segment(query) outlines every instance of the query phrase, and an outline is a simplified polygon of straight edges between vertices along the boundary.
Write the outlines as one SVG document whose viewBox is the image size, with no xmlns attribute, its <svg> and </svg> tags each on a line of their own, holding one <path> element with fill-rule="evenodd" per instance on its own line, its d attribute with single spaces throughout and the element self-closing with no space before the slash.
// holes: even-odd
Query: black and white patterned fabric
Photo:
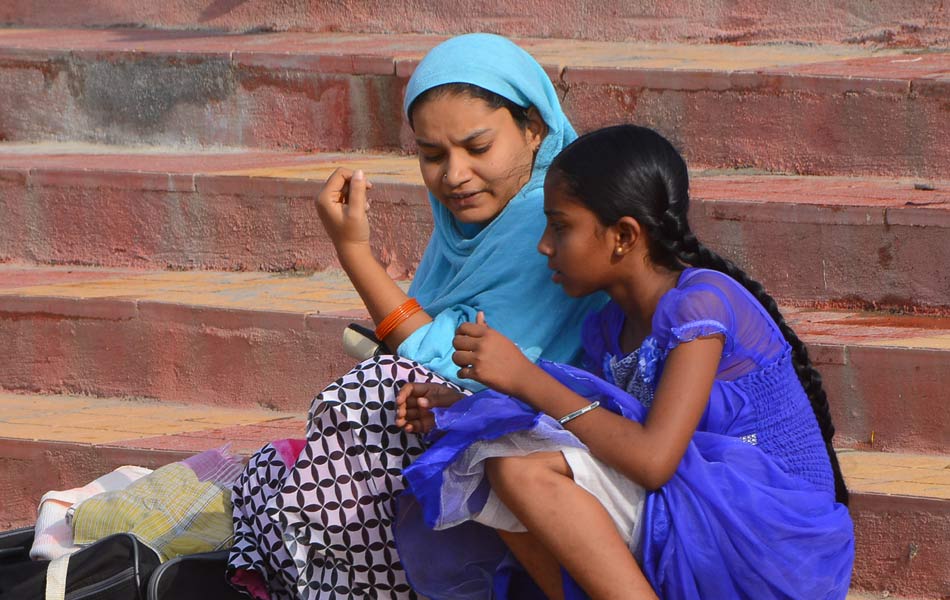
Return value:
<svg viewBox="0 0 950 600">
<path fill-rule="evenodd" d="M 395 426 L 395 397 L 404 382 L 446 382 L 414 361 L 392 356 L 381 356 L 365 361 L 317 395 L 310 409 L 306 444 L 292 466 L 286 465 L 272 444 L 264 447 L 251 460 L 234 490 L 235 540 L 228 568 L 254 572 L 265 580 L 272 600 L 341 600 L 353 598 L 417 599 L 410 587 L 396 551 L 391 529 L 395 508 L 394 498 L 403 490 L 402 470 L 424 450 L 420 437 Z"/>
</svg>

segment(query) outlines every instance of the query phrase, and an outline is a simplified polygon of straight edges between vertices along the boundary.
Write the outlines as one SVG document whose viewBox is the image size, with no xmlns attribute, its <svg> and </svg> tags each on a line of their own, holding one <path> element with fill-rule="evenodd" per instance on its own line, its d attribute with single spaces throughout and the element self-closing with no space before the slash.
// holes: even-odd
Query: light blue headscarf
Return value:
<svg viewBox="0 0 950 600">
<path fill-rule="evenodd" d="M 579 357 L 581 326 L 585 314 L 603 305 L 607 298 L 601 294 L 583 299 L 571 299 L 553 282 L 544 257 L 535 249 L 545 226 L 543 211 L 543 182 L 552 159 L 577 135 L 563 112 L 551 80 L 534 58 L 506 38 L 489 34 L 469 34 L 447 40 L 430 51 L 421 62 L 409 81 L 404 104 L 406 114 L 413 101 L 426 90 L 448 83 L 469 83 L 491 91 L 523 107 L 535 106 L 549 129 L 538 151 L 530 180 L 495 219 L 477 233 L 457 222 L 449 210 L 430 194 L 435 228 L 409 291 L 433 318 L 433 322 L 414 332 L 398 349 L 398 354 L 420 362 L 441 375 L 474 390 L 482 388 L 476 382 L 457 378 L 458 368 L 452 361 L 452 340 L 460 323 L 474 321 L 478 311 L 484 311 L 488 324 L 513 340 L 532 361 L 540 357 L 553 361 L 575 363 Z"/>
</svg>

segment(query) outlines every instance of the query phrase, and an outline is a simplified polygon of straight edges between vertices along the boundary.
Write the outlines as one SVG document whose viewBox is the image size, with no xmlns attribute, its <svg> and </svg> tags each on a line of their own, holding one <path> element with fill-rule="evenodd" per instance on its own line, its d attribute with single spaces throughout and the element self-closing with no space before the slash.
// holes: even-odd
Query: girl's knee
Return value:
<svg viewBox="0 0 950 600">
<path fill-rule="evenodd" d="M 508 482 L 512 477 L 516 477 L 518 472 L 521 471 L 520 464 L 521 457 L 494 457 L 486 460 L 485 469 L 487 477 L 492 488 L 497 489 L 507 487 Z"/>
<path fill-rule="evenodd" d="M 491 486 L 497 493 L 509 490 L 525 492 L 542 489 L 572 476 L 571 472 L 561 452 L 545 452 L 521 456 L 499 457 L 487 459 L 485 467 L 487 476 Z"/>
</svg>

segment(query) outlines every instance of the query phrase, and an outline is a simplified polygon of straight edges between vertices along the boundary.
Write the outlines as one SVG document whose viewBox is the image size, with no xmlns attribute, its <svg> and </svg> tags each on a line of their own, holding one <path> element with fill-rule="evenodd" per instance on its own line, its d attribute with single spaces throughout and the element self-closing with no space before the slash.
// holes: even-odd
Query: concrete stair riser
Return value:
<svg viewBox="0 0 950 600">
<path fill-rule="evenodd" d="M 927 598 L 946 598 L 950 593 L 950 502 L 944 499 L 910 498 L 880 494 L 853 494 L 850 508 L 855 527 L 855 565 L 852 577 L 852 589 L 892 591 L 903 596 Z"/>
<path fill-rule="evenodd" d="M 824 388 L 828 395 L 837 432 L 836 444 L 889 451 L 945 452 L 950 445 L 950 409 L 947 405 L 947 391 L 950 387 L 950 362 L 947 348 L 939 350 L 881 348 L 844 345 L 811 344 L 810 351 L 813 363 L 822 375 Z"/>
<path fill-rule="evenodd" d="M 364 167 L 375 184 L 370 212 L 374 250 L 393 276 L 409 277 L 421 257 L 432 226 L 426 191 L 418 182 L 414 159 L 327 155 L 261 156 L 261 162 L 284 162 L 283 168 L 303 169 L 292 179 L 254 175 L 268 167 L 251 168 L 245 175 L 202 173 L 200 164 L 227 161 L 229 155 L 193 156 L 197 173 L 179 172 L 175 163 L 162 172 L 161 162 L 188 160 L 189 156 L 37 156 L 31 162 L 29 154 L 4 154 L 0 146 L 0 209 L 11 218 L 0 232 L 0 260 L 23 260 L 41 263 L 154 268 L 241 270 L 323 270 L 338 264 L 312 204 L 336 158 L 351 168 Z M 760 280 L 778 298 L 797 303 L 943 312 L 950 310 L 950 273 L 942 266 L 950 262 L 948 191 L 915 191 L 911 182 L 833 178 L 758 177 L 742 175 L 693 178 L 691 223 L 702 239 Z M 152 158 L 154 172 L 132 171 Z M 99 164 L 110 160 L 130 166 L 110 169 Z"/>
<path fill-rule="evenodd" d="M 330 317 L 206 310 L 162 304 L 91 301 L 79 308 L 56 306 L 56 301 L 31 306 L 31 301 L 14 308 L 6 298 L 0 304 L 0 339 L 8 340 L 0 350 L 0 387 L 17 390 L 156 398 L 185 403 L 198 403 L 228 406 L 256 406 L 286 410 L 302 410 L 318 391 L 353 366 L 354 360 L 341 353 L 340 342 L 344 326 L 361 318 Z"/>
<path fill-rule="evenodd" d="M 944 136 L 947 129 L 943 99 L 949 91 L 941 85 L 936 89 L 916 92 L 902 83 L 895 86 L 873 82 L 866 86 L 834 79 L 757 74 L 679 74 L 609 70 L 569 70 L 563 75 L 564 105 L 579 131 L 587 131 L 608 125 L 631 122 L 652 127 L 670 138 L 692 164 L 731 168 L 746 167 L 815 175 L 844 174 L 900 175 L 943 178 L 950 155 Z M 709 82 L 711 78 L 727 80 L 721 83 Z"/>
<path fill-rule="evenodd" d="M 149 449 L 116 448 L 43 441 L 31 441 L 0 439 L 0 481 L 4 482 L 2 488 L 4 500 L 0 515 L 0 529 L 5 530 L 35 524 L 39 499 L 49 490 L 64 490 L 81 486 L 122 465 L 135 465 L 153 469 L 169 463 L 186 458 L 195 452 L 158 451 Z"/>
<path fill-rule="evenodd" d="M 742 3 L 720 0 L 687 3 L 607 0 L 579 3 L 532 0 L 516 3 L 500 0 L 467 4 L 448 4 L 431 0 L 411 4 L 356 0 L 340 4 L 303 0 L 278 3 L 222 3 L 209 0 L 179 0 L 157 3 L 142 0 L 98 2 L 91 6 L 60 0 L 45 3 L 41 9 L 28 0 L 12 0 L 0 8 L 0 23 L 39 27 L 134 26 L 167 29 L 248 31 L 265 30 L 459 33 L 469 31 L 489 31 L 511 36 L 700 42 L 807 41 L 869 42 L 894 45 L 939 45 L 950 40 L 950 17 L 942 4 L 924 0 L 859 3 L 843 0 L 824 3 L 818 12 L 810 3 L 791 0 L 764 0 Z"/>
<path fill-rule="evenodd" d="M 347 323 L 366 319 L 362 310 L 322 314 L 276 312 L 265 309 L 239 310 L 119 298 L 54 298 L 28 295 L 24 287 L 24 294 L 11 293 L 0 299 L 0 339 L 8 340 L 0 349 L 0 388 L 23 391 L 156 398 L 175 402 L 297 410 L 308 405 L 314 394 L 355 363 L 340 351 L 340 335 Z M 832 335 L 825 333 L 831 325 L 791 310 L 789 320 L 810 346 L 815 365 L 823 374 L 838 431 L 838 444 L 898 451 L 940 452 L 949 443 L 943 423 L 950 422 L 950 409 L 944 401 L 950 374 L 950 351 L 899 347 L 901 341 L 886 331 L 889 342 L 863 338 L 853 332 L 866 329 L 859 320 Z M 894 347 L 875 347 L 882 342 Z"/>
<path fill-rule="evenodd" d="M 17 109 L 0 112 L 0 139 L 64 139 L 123 144 L 143 143 L 194 146 L 221 145 L 300 150 L 375 149 L 398 150 L 401 146 L 400 128 L 382 124 L 400 123 L 403 82 L 389 75 L 335 74 L 292 69 L 274 70 L 232 64 L 225 56 L 119 56 L 77 57 L 30 60 L 0 60 L 0 89 Z M 353 107 L 365 102 L 379 111 L 354 111 Z M 58 112 L 45 110 L 50 105 L 62 107 Z"/>
<path fill-rule="evenodd" d="M 45 40 L 0 36 L 0 89 L 10 100 L 0 114 L 0 140 L 68 139 L 123 144 L 221 145 L 302 150 L 412 150 L 412 138 L 402 117 L 401 100 L 406 80 L 420 57 L 438 39 L 418 36 L 386 36 L 365 38 L 261 36 L 216 37 L 190 42 L 152 32 L 69 32 L 74 51 L 64 52 Z M 538 56 L 560 88 L 568 114 L 580 131 L 624 121 L 653 126 L 677 143 L 694 166 L 749 167 L 809 174 L 875 174 L 941 177 L 950 158 L 950 128 L 944 115 L 950 82 L 945 76 L 948 54 L 862 55 L 836 48 L 819 57 L 810 50 L 764 48 L 765 58 L 755 59 L 757 50 L 733 49 L 718 63 L 681 46 L 660 62 L 622 44 L 593 46 L 572 57 L 570 46 L 556 40 L 524 40 L 524 45 Z M 671 56 L 686 52 L 681 66 Z"/>
<path fill-rule="evenodd" d="M 26 260 L 40 263 L 153 268 L 188 268 L 230 270 L 321 270 L 338 265 L 334 250 L 319 221 L 313 204 L 323 181 L 288 181 L 219 177 L 198 179 L 190 190 L 148 189 L 135 175 L 106 173 L 97 177 L 84 173 L 60 172 L 14 182 L 0 180 L 0 205 L 12 218 L 0 233 L 0 260 Z M 431 231 L 431 215 L 424 187 L 393 184 L 378 186 L 372 193 L 371 223 L 374 233 L 373 246 L 394 276 L 404 276 L 414 269 Z"/>
<path fill-rule="evenodd" d="M 0 525 L 6 528 L 32 522 L 41 496 L 45 491 L 67 489 L 81 485 L 123 464 L 136 464 L 154 468 L 207 449 L 225 446 L 239 456 L 248 456 L 269 441 L 302 436 L 305 428 L 306 406 L 295 412 L 279 412 L 263 409 L 235 409 L 217 406 L 175 404 L 164 401 L 66 395 L 15 394 L 0 390 L 0 480 L 17 483 L 19 487 L 6 495 L 0 510 Z"/>
</svg>

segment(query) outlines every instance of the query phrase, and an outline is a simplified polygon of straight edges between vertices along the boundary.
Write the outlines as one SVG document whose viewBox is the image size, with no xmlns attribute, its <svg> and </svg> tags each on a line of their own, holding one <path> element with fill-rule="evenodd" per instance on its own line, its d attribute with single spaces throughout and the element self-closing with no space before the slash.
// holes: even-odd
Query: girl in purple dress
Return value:
<svg viewBox="0 0 950 600">
<path fill-rule="evenodd" d="M 584 332 L 587 371 L 549 362 L 531 363 L 482 317 L 459 327 L 454 343 L 461 376 L 481 382 L 490 389 L 464 398 L 434 384 L 408 384 L 398 395 L 400 422 L 410 431 L 427 432 L 431 446 L 405 473 L 407 488 L 395 536 L 414 589 L 431 598 L 543 597 L 554 598 L 845 598 L 855 551 L 846 490 L 831 442 L 834 433 L 825 393 L 804 347 L 760 284 L 700 243 L 687 225 L 688 177 L 685 162 L 668 141 L 647 128 L 620 126 L 592 132 L 569 145 L 553 162 L 545 182 L 546 229 L 539 244 L 555 279 L 572 297 L 607 291 L 613 302 L 587 319 Z M 516 589 L 512 555 L 536 585 Z"/>
</svg>

